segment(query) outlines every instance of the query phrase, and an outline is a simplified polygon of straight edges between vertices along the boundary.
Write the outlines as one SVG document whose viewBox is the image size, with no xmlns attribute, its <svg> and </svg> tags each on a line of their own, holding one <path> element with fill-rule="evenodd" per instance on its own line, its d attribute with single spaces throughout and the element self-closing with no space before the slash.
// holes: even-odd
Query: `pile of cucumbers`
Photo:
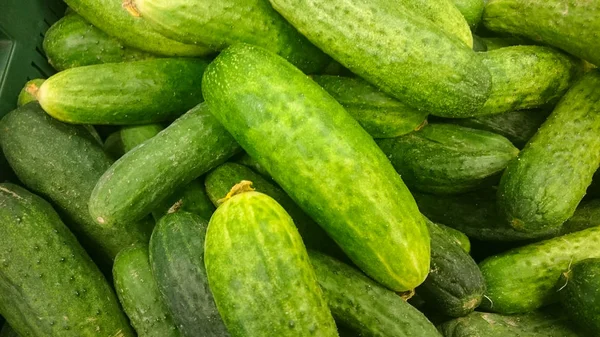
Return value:
<svg viewBox="0 0 600 337">
<path fill-rule="evenodd" d="M 600 337 L 600 175 L 594 175 L 600 166 L 600 70 L 600 2 L 588 0 L 78 0 L 65 0 L 70 9 L 44 36 L 43 49 L 56 75 L 27 82 L 18 98 L 18 107 L 0 120 L 0 313 L 5 321 L 0 337 L 442 337 Z"/>
</svg>

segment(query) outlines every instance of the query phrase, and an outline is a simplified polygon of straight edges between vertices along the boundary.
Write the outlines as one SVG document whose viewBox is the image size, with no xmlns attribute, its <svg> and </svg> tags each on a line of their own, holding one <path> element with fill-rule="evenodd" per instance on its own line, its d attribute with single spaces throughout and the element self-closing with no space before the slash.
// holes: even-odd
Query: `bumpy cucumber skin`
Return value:
<svg viewBox="0 0 600 337">
<path fill-rule="evenodd" d="M 181 335 L 175 325 L 168 308 L 163 301 L 150 267 L 148 248 L 144 246 L 128 247 L 117 255 L 113 268 L 113 274 L 115 287 L 119 300 L 130 320 L 139 337 L 180 337 Z"/>
<path fill-rule="evenodd" d="M 460 231 L 448 226 L 440 224 L 436 224 L 438 228 L 444 232 L 446 237 L 447 237 L 455 243 L 459 245 L 466 253 L 470 253 L 471 248 L 471 244 L 469 239 L 467 235 Z"/>
<path fill-rule="evenodd" d="M 541 46 L 511 46 L 479 54 L 492 76 L 492 88 L 488 99 L 482 109 L 478 111 L 475 115 L 484 115 L 501 113 L 519 110 L 535 108 L 548 104 L 556 103 L 579 76 L 583 72 L 582 62 L 576 58 L 549 47 Z"/>
<path fill-rule="evenodd" d="M 337 76 L 320 75 L 311 77 L 342 105 L 351 116 L 355 118 L 364 129 L 374 138 L 384 138 L 397 137 L 411 132 L 424 123 L 427 117 L 427 112 L 421 111 L 408 107 L 395 99 L 383 93 L 360 78 L 341 77 Z"/>
<path fill-rule="evenodd" d="M 303 242 L 291 218 L 281 206 L 272 198 L 262 193 L 250 191 L 233 196 L 222 204 L 215 212 L 209 223 L 205 245 L 205 265 L 210 287 L 220 314 L 231 335 L 235 337 L 266 336 L 338 336 L 335 323 L 318 283 Z"/>
<path fill-rule="evenodd" d="M 150 260 L 154 276 L 160 291 L 181 333 L 186 336 L 228 337 L 229 334 L 219 314 L 209 287 L 204 262 L 204 247 L 207 225 L 207 221 L 194 214 L 183 212 L 179 212 L 163 216 L 155 228 L 150 243 Z"/>
<path fill-rule="evenodd" d="M 1 266 L 0 271 L 0 312 L 20 336 L 43 337 L 53 336 L 76 337 L 108 336 L 131 337 L 135 336 L 119 306 L 116 297 L 107 281 L 50 205 L 41 198 L 16 185 L 8 184 L 0 184 L 0 221 L 1 227 L 0 244 L 2 248 L 0 255 Z"/>
<path fill-rule="evenodd" d="M 65 124 L 54 119 L 47 115 L 36 102 L 32 102 L 6 115 L 0 123 L 0 144 L 6 157 L 21 181 L 32 190 L 52 201 L 68 220 L 67 224 L 84 244 L 87 250 L 97 262 L 110 262 L 122 248 L 138 242 L 148 242 L 154 224 L 150 219 L 134 222 L 124 222 L 114 223 L 109 226 L 98 226 L 88 212 L 89 197 L 98 180 L 113 162 L 103 151 L 101 147 L 86 128 L 81 126 Z"/>
<path fill-rule="evenodd" d="M 587 74 L 568 91 L 536 134 L 519 154 L 518 159 L 511 162 L 502 177 L 498 191 L 498 202 L 504 216 L 515 229 L 526 232 L 538 231 L 548 229 L 556 229 L 573 214 L 591 182 L 594 173 L 600 165 L 600 90 L 600 72 L 592 71 Z"/>
<path fill-rule="evenodd" d="M 132 16 L 123 5 L 123 1 L 107 0 L 66 0 L 67 5 L 96 27 L 123 42 L 123 44 L 129 46 L 148 52 L 160 55 L 173 56 L 185 56 L 194 57 L 207 55 L 212 52 L 208 47 L 201 45 L 188 45 L 169 39 L 154 31 L 148 23 L 143 18 Z"/>
<path fill-rule="evenodd" d="M 600 334 L 600 290 L 598 286 L 600 283 L 600 258 L 585 260 L 576 264 L 567 272 L 562 275 L 561 280 L 558 285 L 564 284 L 559 292 L 561 303 L 566 307 L 566 311 L 574 322 L 589 332 L 591 335 L 596 336 Z"/>
<path fill-rule="evenodd" d="M 89 210 L 96 222 L 105 226 L 116 222 L 131 221 L 142 218 L 149 213 L 176 190 L 211 169 L 217 166 L 239 151 L 239 147 L 231 136 L 212 115 L 204 102 L 188 112 L 157 135 L 127 153 L 108 169 L 100 179 L 90 197 Z"/>
<path fill-rule="evenodd" d="M 105 63 L 127 62 L 146 59 L 155 57 L 153 55 L 142 51 L 124 46 L 120 41 L 108 35 L 88 22 L 82 17 L 75 12 L 64 17 L 51 26 L 46 33 L 43 43 L 43 48 L 48 58 L 48 61 L 56 70 L 61 71 L 71 68 L 89 65 Z"/>
<path fill-rule="evenodd" d="M 519 151 L 509 140 L 499 135 L 486 131 L 467 128 L 451 124 L 428 124 L 420 130 L 407 135 L 395 138 L 377 140 L 377 144 L 387 156 L 404 181 L 412 189 L 437 194 L 457 194 L 471 191 L 494 184 L 510 161 L 516 157 Z"/>
<path fill-rule="evenodd" d="M 324 254 L 313 251 L 309 251 L 310 260 L 322 290 L 333 315 L 339 325 L 346 326 L 357 332 L 356 336 L 403 337 L 440 337 L 439 333 L 423 314 L 406 302 L 397 294 L 381 286 L 356 269 Z"/>
<path fill-rule="evenodd" d="M 24 87 L 19 94 L 17 102 L 17 107 L 20 107 L 30 102 L 38 100 L 35 96 L 41 85 L 46 79 L 34 79 L 27 82 Z"/>
<path fill-rule="evenodd" d="M 204 0 L 195 1 L 183 0 L 132 0 L 142 17 L 150 23 L 154 29 L 176 40 L 192 44 L 204 44 L 215 50 L 221 50 L 233 44 L 241 42 L 260 46 L 280 55 L 299 68 L 308 73 L 313 73 L 325 68 L 331 59 L 319 49 L 313 45 L 271 7 L 267 0 L 222 0 L 218 1 Z"/>
<path fill-rule="evenodd" d="M 331 1 L 293 0 L 271 0 L 272 6 L 316 45 L 343 65 L 358 75 L 409 106 L 443 117 L 465 117 L 477 112 L 487 100 L 491 84 L 491 74 L 472 49 L 457 38 L 447 34 L 426 18 L 416 15 L 397 2 L 384 0 L 368 1 L 346 0 Z"/>
<path fill-rule="evenodd" d="M 202 182 L 202 177 L 191 181 L 179 189 L 173 194 L 161 202 L 152 212 L 153 217 L 158 221 L 164 215 L 181 211 L 189 212 L 200 216 L 204 219 L 210 219 L 215 209 L 215 207 L 210 199 Z"/>
<path fill-rule="evenodd" d="M 430 248 L 427 229 L 410 193 L 392 166 L 373 140 L 343 108 L 319 86 L 282 58 L 261 48 L 248 45 L 235 45 L 223 52 L 208 68 L 204 80 L 203 92 L 214 114 L 246 151 L 262 165 L 295 202 L 321 226 L 357 266 L 378 281 L 393 290 L 402 291 L 413 289 L 425 279 L 429 269 Z"/>
<path fill-rule="evenodd" d="M 42 84 L 38 92 L 38 99 L 45 111 L 55 118 L 65 122 L 79 124 L 145 124 L 174 119 L 203 100 L 200 92 L 202 75 L 208 63 L 202 59 L 169 59 L 165 58 L 123 63 L 109 63 L 69 69 L 52 76 Z"/>
<path fill-rule="evenodd" d="M 486 298 L 481 305 L 486 309 L 505 314 L 522 313 L 531 311 L 557 300 L 555 286 L 560 277 L 561 273 L 567 271 L 570 265 L 585 259 L 600 257 L 600 250 L 597 249 L 600 244 L 600 227 L 594 227 L 579 232 L 573 233 L 514 249 L 502 254 L 488 258 L 479 264 L 487 284 Z"/>
<path fill-rule="evenodd" d="M 481 21 L 485 5 L 484 0 L 452 0 L 453 3 L 464 17 L 471 29 L 475 30 Z"/>
<path fill-rule="evenodd" d="M 7 322 L 3 326 L 1 331 L 0 332 L 0 337 L 20 337 L 10 326 Z"/>
<path fill-rule="evenodd" d="M 600 29 L 600 21 L 596 19 L 600 14 L 600 3 L 596 1 L 562 0 L 489 0 L 486 5 L 483 16 L 483 24 L 492 31 L 521 35 L 543 43 L 555 46 L 596 65 L 600 64 L 600 48 L 594 48 L 597 42 L 597 33 Z"/>
</svg>

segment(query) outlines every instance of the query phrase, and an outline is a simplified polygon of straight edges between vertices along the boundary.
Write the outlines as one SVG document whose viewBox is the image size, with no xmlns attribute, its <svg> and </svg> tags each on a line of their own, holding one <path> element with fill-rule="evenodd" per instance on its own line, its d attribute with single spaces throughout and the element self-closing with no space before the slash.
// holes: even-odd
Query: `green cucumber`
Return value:
<svg viewBox="0 0 600 337">
<path fill-rule="evenodd" d="M 555 287 L 562 273 L 568 270 L 569 266 L 585 259 L 600 257 L 600 251 L 597 247 L 600 243 L 600 227 L 593 227 L 579 232 L 568 234 L 540 242 L 517 248 L 487 259 L 479 265 L 486 281 L 487 287 L 485 298 L 481 305 L 485 309 L 505 314 L 522 313 L 534 310 L 557 300 Z"/>
<path fill-rule="evenodd" d="M 165 302 L 169 308 L 175 322 L 183 335 L 189 337 L 195 336 L 218 337 L 225 337 L 229 336 L 225 326 L 218 312 L 209 286 L 204 263 L 204 246 L 206 231 L 208 225 L 207 221 L 194 214 L 183 212 L 178 212 L 166 215 L 159 221 L 152 235 L 150 243 L 150 260 L 154 277 Z"/>
<path fill-rule="evenodd" d="M 34 79 L 27 82 L 24 87 L 19 94 L 17 104 L 18 108 L 30 102 L 37 100 L 36 95 L 38 90 L 41 85 L 46 79 Z"/>
<path fill-rule="evenodd" d="M 489 0 L 486 5 L 483 16 L 483 24 L 492 31 L 519 35 L 560 48 L 571 54 L 597 65 L 600 64 L 600 48 L 589 47 L 595 45 L 597 40 L 596 32 L 600 30 L 600 21 L 596 19 L 600 14 L 600 4 L 596 1 L 548 0 Z"/>
<path fill-rule="evenodd" d="M 208 195 L 201 178 L 192 181 L 179 189 L 169 197 L 164 200 L 157 206 L 153 209 L 152 214 L 157 221 L 165 215 L 176 212 L 183 211 L 193 213 L 200 216 L 205 219 L 210 219 L 215 209 L 215 208 Z"/>
<path fill-rule="evenodd" d="M 490 95 L 484 106 L 475 115 L 487 115 L 540 107 L 544 105 L 556 103 L 579 76 L 583 70 L 581 61 L 573 57 L 549 47 L 541 46 L 512 46 L 498 49 L 479 54 L 484 63 L 488 68 L 491 74 L 493 83 L 491 88 Z"/>
<path fill-rule="evenodd" d="M 485 5 L 485 0 L 452 0 L 453 3 L 464 17 L 472 30 L 475 30 L 480 23 Z"/>
<path fill-rule="evenodd" d="M 559 291 L 560 300 L 566 311 L 576 324 L 586 330 L 592 335 L 596 336 L 600 334 L 600 290 L 598 286 L 600 283 L 600 258 L 588 259 L 573 265 L 567 272 L 563 274 L 561 280 L 558 284 L 560 286 Z"/>
<path fill-rule="evenodd" d="M 515 229 L 528 232 L 559 228 L 563 222 L 572 216 L 578 204 L 584 196 L 587 188 L 590 184 L 594 173 L 600 165 L 600 121 L 600 72 L 595 70 L 588 73 L 569 90 L 533 138 L 529 141 L 516 160 L 511 162 L 502 177 L 498 192 L 498 201 L 504 216 Z"/>
<path fill-rule="evenodd" d="M 139 337 L 177 337 L 181 336 L 174 323 L 168 308 L 163 301 L 150 267 L 148 247 L 143 246 L 137 246 L 124 249 L 117 255 L 113 268 L 113 274 L 116 292 L 123 309 L 129 318 Z"/>
<path fill-rule="evenodd" d="M 237 158 L 236 157 L 236 162 L 250 168 L 251 169 L 255 172 L 259 174 L 264 178 L 274 183 L 273 179 L 261 164 L 259 163 L 253 158 L 246 153 L 244 151 L 244 153 Z"/>
<path fill-rule="evenodd" d="M 18 186 L 10 184 L 0 184 L 0 245 L 2 249 L 0 253 L 0 313 L 20 336 L 37 337 L 79 337 L 106 336 L 131 337 L 135 336 L 119 306 L 117 299 L 110 286 L 100 271 L 64 224 L 48 202 Z"/>
<path fill-rule="evenodd" d="M 384 138 L 397 137 L 409 133 L 418 128 L 424 123 L 427 117 L 427 112 L 421 111 L 408 107 L 395 99 L 383 93 L 360 78 L 356 78 L 322 75 L 320 76 L 312 76 L 313 80 L 326 90 L 346 109 L 373 138 Z"/>
<path fill-rule="evenodd" d="M 509 36 L 507 37 L 481 37 L 482 42 L 486 45 L 486 51 L 490 51 L 506 47 L 521 45 L 531 45 L 536 44 L 532 41 L 522 37 L 514 36 Z"/>
<path fill-rule="evenodd" d="M 491 76 L 482 61 L 469 46 L 445 32 L 429 20 L 407 9 L 397 1 L 377 0 L 368 1 L 350 0 L 329 1 L 325 0 L 270 0 L 274 8 L 279 12 L 313 43 L 353 72 L 410 107 L 444 117 L 465 117 L 477 112 L 487 100 L 491 84 Z"/>
<path fill-rule="evenodd" d="M 152 29 L 150 24 L 140 17 L 132 16 L 123 5 L 123 1 L 115 0 L 66 0 L 67 5 L 96 27 L 123 42 L 124 45 L 148 52 L 160 55 L 173 56 L 202 56 L 212 53 L 210 49 L 202 45 L 190 45 L 181 43 L 167 38 L 156 32 Z"/>
<path fill-rule="evenodd" d="M 467 128 L 451 124 L 429 124 L 418 131 L 396 138 L 377 140 L 378 145 L 387 156 L 404 181 L 412 189 L 437 194 L 457 194 L 471 191 L 495 184 L 510 161 L 516 157 L 519 151 L 509 140 L 499 135 L 486 131 Z"/>
<path fill-rule="evenodd" d="M 560 232 L 564 234 L 572 233 L 596 226 L 600 226 L 600 199 L 583 200 L 578 206 L 573 216 L 568 219 L 562 226 Z"/>
<path fill-rule="evenodd" d="M 95 260 L 104 263 L 112 260 L 121 249 L 137 242 L 145 243 L 149 240 L 153 225 L 150 219 L 136 222 L 130 221 L 116 223 L 106 226 L 98 226 L 90 216 L 88 209 L 89 198 L 98 180 L 113 162 L 103 151 L 101 146 L 83 126 L 65 124 L 54 119 L 47 115 L 35 101 L 7 114 L 0 123 L 0 144 L 6 157 L 19 178 L 27 187 L 52 201 L 63 215 L 69 226 Z"/>
<path fill-rule="evenodd" d="M 148 124 L 144 125 L 126 126 L 110 135 L 107 139 L 104 144 L 105 151 L 112 155 L 116 160 L 143 142 L 155 136 L 165 128 L 160 124 Z"/>
<path fill-rule="evenodd" d="M 311 43 L 273 9 L 267 0 L 222 0 L 217 2 L 210 0 L 129 0 L 132 15 L 140 15 L 155 29 L 166 36 L 185 43 L 206 45 L 214 50 L 221 50 L 233 44 L 242 42 L 260 46 L 280 55 L 299 68 L 308 73 L 314 73 L 324 68 L 329 63 L 330 58 Z"/>
<path fill-rule="evenodd" d="M 397 294 L 381 286 L 356 269 L 324 254 L 313 251 L 309 251 L 310 260 L 330 309 L 339 326 L 346 326 L 355 331 L 357 336 L 370 337 L 436 337 L 440 336 L 432 323 L 420 312 L 405 301 Z"/>
<path fill-rule="evenodd" d="M 411 290 L 424 280 L 429 269 L 430 248 L 427 228 L 410 193 L 395 170 L 370 136 L 327 92 L 282 58 L 259 47 L 240 44 L 223 51 L 208 68 L 204 78 L 203 93 L 214 115 L 252 157 L 256 159 L 301 208 L 323 228 L 357 266 L 379 282 L 395 291 Z"/>
<path fill-rule="evenodd" d="M 127 47 L 120 41 L 108 35 L 91 24 L 78 14 L 74 13 L 64 17 L 51 26 L 46 33 L 43 42 L 43 48 L 49 62 L 56 70 L 60 71 L 71 68 L 89 65 L 107 63 L 128 62 L 152 58 L 155 57 L 151 54 Z"/>
<path fill-rule="evenodd" d="M 440 224 L 436 224 L 438 228 L 444 232 L 445 236 L 455 243 L 459 245 L 466 253 L 470 253 L 471 247 L 470 240 L 467 235 L 460 231 L 448 226 Z"/>
<path fill-rule="evenodd" d="M 52 76 L 41 85 L 37 94 L 38 99 L 45 111 L 58 120 L 78 124 L 144 124 L 174 119 L 203 100 L 200 92 L 202 75 L 208 63 L 202 59 L 168 59 L 164 58 L 124 63 L 109 63 L 69 69 Z"/>
<path fill-rule="evenodd" d="M 318 283 L 303 242 L 291 218 L 281 206 L 272 198 L 262 193 L 250 191 L 246 192 L 234 195 L 219 206 L 210 220 L 206 236 L 205 249 L 205 263 L 209 284 L 220 314 L 232 337 L 253 336 L 323 336 L 338 336 L 335 323 Z"/>
<path fill-rule="evenodd" d="M 116 222 L 131 221 L 142 218 L 150 213 L 175 191 L 214 167 L 219 165 L 237 152 L 239 148 L 231 136 L 212 115 L 207 106 L 203 103 L 189 111 L 157 135 L 133 149 L 111 166 L 100 179 L 91 195 L 89 206 L 90 213 L 97 223 L 107 227 Z"/>
<path fill-rule="evenodd" d="M 10 326 L 9 324 L 5 323 L 3 326 L 1 331 L 0 332 L 0 337 L 20 337 Z"/>
</svg>

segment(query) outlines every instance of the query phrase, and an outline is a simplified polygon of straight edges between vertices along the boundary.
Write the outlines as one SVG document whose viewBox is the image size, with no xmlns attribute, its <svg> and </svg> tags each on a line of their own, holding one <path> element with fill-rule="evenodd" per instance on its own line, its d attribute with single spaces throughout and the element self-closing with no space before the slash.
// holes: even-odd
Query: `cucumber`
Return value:
<svg viewBox="0 0 600 337">
<path fill-rule="evenodd" d="M 209 284 L 220 314 L 232 337 L 251 336 L 338 336 L 335 323 L 318 283 L 302 240 L 291 218 L 281 206 L 272 198 L 262 193 L 250 191 L 234 195 L 219 206 L 210 220 L 206 236 L 205 249 L 205 263 Z"/>
<path fill-rule="evenodd" d="M 472 30 L 475 30 L 480 23 L 485 5 L 485 0 L 452 0 L 453 3 L 464 17 Z"/>
<path fill-rule="evenodd" d="M 378 145 L 387 156 L 404 181 L 412 189 L 437 194 L 456 194 L 468 192 L 487 186 L 493 185 L 511 160 L 516 157 L 519 151 L 509 140 L 499 135 L 486 131 L 472 129 L 450 124 L 428 124 L 420 130 L 407 135 L 395 138 L 377 140 Z"/>
<path fill-rule="evenodd" d="M 519 35 L 563 49 L 567 52 L 597 65 L 600 64 L 600 49 L 591 47 L 597 42 L 596 32 L 600 30 L 600 21 L 596 20 L 600 13 L 600 4 L 596 1 L 548 0 L 489 0 L 486 5 L 483 16 L 483 24 L 492 31 Z"/>
<path fill-rule="evenodd" d="M 99 225 L 108 226 L 116 222 L 131 221 L 142 218 L 147 215 L 173 192 L 234 155 L 238 150 L 238 146 L 229 134 L 212 115 L 206 104 L 200 104 L 178 119 L 166 129 L 129 152 L 109 168 L 99 180 L 90 197 L 89 212 Z"/>
<path fill-rule="evenodd" d="M 579 204 L 573 216 L 566 221 L 562 226 L 560 232 L 564 234 L 572 233 L 596 226 L 600 226 L 600 199 L 593 199 L 589 200 L 585 200 Z"/>
<path fill-rule="evenodd" d="M 395 291 L 411 290 L 424 280 L 429 269 L 429 239 L 425 224 L 410 193 L 392 166 L 373 140 L 343 108 L 319 86 L 282 58 L 259 47 L 241 44 L 226 49 L 209 67 L 204 78 L 203 93 L 214 115 L 234 137 L 250 156 L 256 159 L 296 203 L 323 228 L 356 265 L 377 281 Z"/>
<path fill-rule="evenodd" d="M 5 323 L 3 326 L 1 331 L 0 332 L 0 337 L 20 337 L 10 326 L 9 324 Z"/>
<path fill-rule="evenodd" d="M 250 168 L 251 169 L 255 172 L 259 174 L 264 178 L 271 182 L 274 182 L 273 179 L 261 164 L 257 162 L 254 158 L 250 157 L 247 153 L 244 152 L 244 153 L 234 160 L 238 163 Z"/>
<path fill-rule="evenodd" d="M 123 5 L 123 1 L 109 0 L 66 0 L 67 5 L 96 27 L 123 42 L 124 45 L 148 52 L 160 55 L 173 56 L 203 56 L 213 52 L 204 45 L 191 45 L 185 44 L 169 39 L 154 31 L 146 20 L 140 17 L 131 16 Z"/>
<path fill-rule="evenodd" d="M 94 259 L 102 264 L 112 264 L 112 260 L 120 250 L 136 242 L 148 243 L 154 223 L 149 219 L 135 222 L 131 221 L 115 223 L 108 226 L 100 226 L 95 223 L 88 211 L 89 198 L 97 181 L 113 162 L 103 151 L 101 147 L 85 127 L 81 126 L 65 124 L 50 117 L 42 110 L 37 102 L 32 102 L 6 115 L 0 123 L 0 144 L 6 157 L 19 178 L 27 187 L 52 201 L 65 218 L 66 222 Z"/>
<path fill-rule="evenodd" d="M 4 183 L 0 185 L 0 247 L 0 260 L 2 264 L 0 271 L 0 313 L 20 336 L 43 337 L 55 336 L 74 337 L 110 336 L 131 337 L 135 336 L 119 306 L 116 297 L 107 281 L 73 235 L 61 221 L 58 215 L 46 201 L 18 186 Z"/>
<path fill-rule="evenodd" d="M 204 264 L 204 244 L 207 226 L 207 221 L 194 214 L 183 212 L 178 212 L 166 215 L 159 221 L 152 235 L 150 243 L 150 261 L 156 282 L 165 302 L 169 308 L 174 320 L 183 336 L 225 337 L 229 335 L 219 314 L 209 287 Z"/>
<path fill-rule="evenodd" d="M 307 73 L 314 73 L 324 68 L 329 63 L 330 58 L 311 43 L 273 9 L 267 0 L 223 0 L 216 2 L 209 0 L 131 0 L 127 2 L 131 8 L 130 12 L 134 16 L 142 16 L 156 31 L 176 40 L 191 44 L 203 44 L 214 50 L 221 50 L 233 44 L 242 42 L 260 46 L 280 55 Z"/>
<path fill-rule="evenodd" d="M 487 115 L 540 107 L 546 104 L 552 104 L 562 97 L 567 90 L 579 76 L 582 72 L 582 64 L 580 60 L 551 48 L 543 46 L 513 46 L 498 49 L 479 54 L 483 62 L 488 68 L 491 74 L 493 82 L 489 97 L 484 106 L 475 115 Z"/>
<path fill-rule="evenodd" d="M 176 212 L 183 211 L 193 213 L 200 216 L 205 219 L 210 219 L 215 209 L 215 208 L 208 195 L 201 178 L 191 181 L 164 200 L 151 212 L 153 216 L 157 221 L 165 215 Z"/>
<path fill-rule="evenodd" d="M 482 61 L 471 48 L 458 39 L 449 35 L 429 20 L 410 11 L 397 1 L 377 0 L 368 1 L 354 0 L 327 1 L 323 0 L 270 0 L 272 5 L 305 36 L 329 55 L 356 74 L 407 105 L 437 116 L 448 117 L 461 117 L 470 116 L 481 108 L 487 99 L 491 85 L 491 76 Z"/>
<path fill-rule="evenodd" d="M 352 117 L 354 117 L 365 130 L 374 138 L 384 138 L 397 137 L 408 133 L 420 127 L 425 121 L 427 117 L 427 112 L 420 111 L 409 107 L 383 93 L 360 78 L 356 78 L 322 75 L 320 76 L 314 76 L 311 78 L 322 87 L 340 103 Z"/>
<path fill-rule="evenodd" d="M 600 290 L 597 285 L 600 284 L 600 258 L 588 259 L 573 265 L 567 272 L 562 275 L 561 281 L 557 284 L 561 286 L 559 294 L 562 305 L 566 308 L 566 311 L 576 324 L 586 330 L 592 335 L 596 336 L 600 334 Z"/>
<path fill-rule="evenodd" d="M 155 136 L 165 128 L 160 124 L 148 124 L 146 125 L 137 125 L 124 127 L 109 136 L 104 144 L 105 151 L 113 156 L 114 159 L 117 159 L 137 146 L 147 140 Z"/>
<path fill-rule="evenodd" d="M 36 95 L 38 90 L 41 85 L 46 79 L 34 79 L 27 82 L 24 87 L 19 94 L 17 103 L 17 107 L 20 107 L 32 101 L 37 101 Z"/>
<path fill-rule="evenodd" d="M 62 18 L 50 27 L 44 36 L 43 47 L 49 62 L 56 70 L 60 71 L 71 68 L 104 63 L 113 63 L 134 61 L 153 58 L 153 55 L 133 48 L 127 47 L 120 41 L 108 35 L 91 24 L 78 14 L 72 13 Z"/>
<path fill-rule="evenodd" d="M 600 140 L 597 136 L 600 132 L 600 72 L 595 70 L 588 73 L 569 90 L 556 107 L 548 119 L 520 153 L 517 160 L 511 162 L 502 177 L 498 191 L 498 202 L 505 217 L 515 229 L 526 232 L 559 228 L 565 220 L 571 217 L 590 184 L 594 173 L 600 165 Z"/>
<path fill-rule="evenodd" d="M 444 236 L 448 238 L 453 242 L 459 245 L 466 253 L 470 253 L 471 248 L 471 244 L 469 238 L 462 232 L 451 227 L 446 226 L 441 224 L 435 224 L 438 228 L 444 232 Z"/>
<path fill-rule="evenodd" d="M 356 332 L 356 336 L 373 337 L 436 337 L 440 336 L 432 323 L 420 312 L 404 301 L 400 296 L 378 284 L 356 269 L 324 254 L 309 250 L 310 260 L 330 309 L 339 326 L 347 326 Z"/>
<path fill-rule="evenodd" d="M 569 266 L 585 259 L 600 257 L 600 252 L 597 248 L 600 243 L 600 227 L 593 227 L 579 232 L 568 234 L 540 242 L 517 248 L 487 259 L 479 264 L 487 284 L 486 299 L 482 303 L 482 308 L 505 314 L 522 313 L 534 310 L 557 300 L 555 285 L 559 279 L 562 272 L 568 271 Z"/>
<path fill-rule="evenodd" d="M 58 120 L 78 124 L 142 124 L 174 119 L 203 100 L 200 92 L 201 78 L 208 62 L 198 59 L 153 59 L 134 62 L 101 64 L 69 69 L 52 76 L 42 84 L 37 94 L 37 98 L 45 111 Z"/>
</svg>

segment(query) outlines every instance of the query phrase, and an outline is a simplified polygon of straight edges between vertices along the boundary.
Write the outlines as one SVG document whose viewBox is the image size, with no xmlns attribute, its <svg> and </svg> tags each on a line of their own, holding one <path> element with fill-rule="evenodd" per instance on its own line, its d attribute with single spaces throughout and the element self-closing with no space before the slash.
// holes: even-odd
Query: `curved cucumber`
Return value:
<svg viewBox="0 0 600 337">
<path fill-rule="evenodd" d="M 282 58 L 261 48 L 248 45 L 235 45 L 223 52 L 209 67 L 204 79 L 203 92 L 214 115 L 250 155 L 258 161 L 301 208 L 316 221 L 356 264 L 371 277 L 393 290 L 402 291 L 413 289 L 425 279 L 429 268 L 429 239 L 427 229 L 410 193 L 392 166 L 373 140 L 339 104 L 319 86 Z"/>
<path fill-rule="evenodd" d="M 334 321 L 318 283 L 301 238 L 291 218 L 275 200 L 264 194 L 250 191 L 235 195 L 223 203 L 215 212 L 209 223 L 205 245 L 205 266 L 211 290 L 221 317 L 233 337 L 252 336 L 316 336 L 329 337 L 338 336 Z"/>
<path fill-rule="evenodd" d="M 491 84 L 491 76 L 486 67 L 471 48 L 458 39 L 449 35 L 429 20 L 407 9 L 397 1 L 377 0 L 367 1 L 345 0 L 332 1 L 296 0 L 270 0 L 273 6 L 305 36 L 324 51 L 353 72 L 409 106 L 441 117 L 465 117 L 477 112 L 487 100 Z"/>
<path fill-rule="evenodd" d="M 24 87 L 19 94 L 17 104 L 18 108 L 30 102 L 37 100 L 36 96 L 40 86 L 46 79 L 34 79 L 27 82 Z"/>
<path fill-rule="evenodd" d="M 574 265 L 567 272 L 563 274 L 559 283 L 564 285 L 559 292 L 562 305 L 566 306 L 566 311 L 577 325 L 588 331 L 592 335 L 596 335 L 600 334 L 600 290 L 597 285 L 600 284 L 600 258 L 585 260 Z"/>
<path fill-rule="evenodd" d="M 485 0 L 452 0 L 453 3 L 464 17 L 471 28 L 471 29 L 475 30 L 479 24 L 481 20 L 483 13 L 485 5 Z"/>
</svg>

